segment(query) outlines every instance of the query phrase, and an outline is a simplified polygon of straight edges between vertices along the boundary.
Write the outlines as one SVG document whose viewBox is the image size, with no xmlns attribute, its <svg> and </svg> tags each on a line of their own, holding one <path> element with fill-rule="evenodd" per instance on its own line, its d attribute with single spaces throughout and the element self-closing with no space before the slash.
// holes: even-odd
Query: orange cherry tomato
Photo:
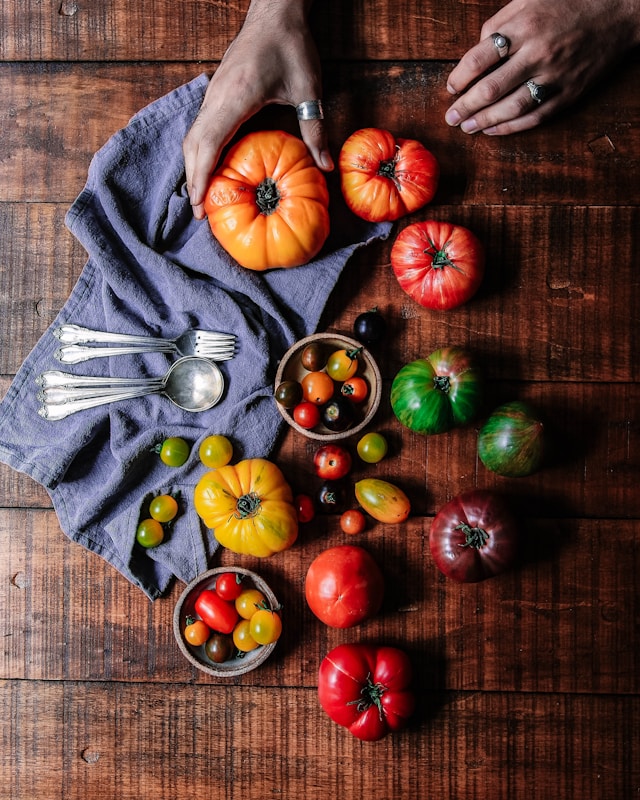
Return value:
<svg viewBox="0 0 640 800">
<path fill-rule="evenodd" d="M 367 381 L 363 378 L 359 376 L 352 376 L 352 377 L 344 381 L 340 389 L 340 393 L 345 397 L 355 403 L 360 403 L 365 401 L 369 394 L 369 387 Z"/>
<path fill-rule="evenodd" d="M 184 636 L 187 643 L 193 646 L 199 646 L 204 644 L 209 638 L 211 631 L 204 621 L 190 617 L 187 617 L 187 623 L 184 632 Z"/>
<path fill-rule="evenodd" d="M 363 348 L 341 349 L 333 352 L 328 358 L 326 368 L 328 374 L 334 381 L 345 381 L 354 376 L 358 369 L 359 365 L 359 357 Z"/>
<path fill-rule="evenodd" d="M 343 532 L 349 535 L 356 535 L 362 533 L 366 527 L 366 517 L 359 509 L 350 509 L 343 513 L 340 518 L 340 525 Z"/>
<path fill-rule="evenodd" d="M 319 371 L 314 371 L 306 374 L 302 379 L 301 384 L 303 392 L 303 399 L 317 405 L 323 405 L 331 399 L 335 391 L 336 387 L 330 375 L 325 372 Z"/>
</svg>

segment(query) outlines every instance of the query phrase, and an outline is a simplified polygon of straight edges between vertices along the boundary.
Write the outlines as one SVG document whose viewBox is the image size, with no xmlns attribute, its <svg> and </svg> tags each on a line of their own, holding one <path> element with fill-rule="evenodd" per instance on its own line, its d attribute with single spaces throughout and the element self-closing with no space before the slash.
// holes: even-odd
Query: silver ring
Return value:
<svg viewBox="0 0 640 800">
<path fill-rule="evenodd" d="M 497 51 L 501 59 L 506 57 L 508 54 L 510 46 L 510 40 L 505 36 L 499 33 L 495 33 L 490 36 Z"/>
<path fill-rule="evenodd" d="M 323 109 L 321 100 L 311 100 L 302 102 L 296 106 L 296 111 L 298 120 L 303 121 L 324 119 Z"/>
<path fill-rule="evenodd" d="M 547 90 L 545 86 L 536 83 L 531 79 L 524 84 L 528 88 L 532 98 L 536 103 L 541 104 L 544 100 L 547 94 Z"/>
</svg>

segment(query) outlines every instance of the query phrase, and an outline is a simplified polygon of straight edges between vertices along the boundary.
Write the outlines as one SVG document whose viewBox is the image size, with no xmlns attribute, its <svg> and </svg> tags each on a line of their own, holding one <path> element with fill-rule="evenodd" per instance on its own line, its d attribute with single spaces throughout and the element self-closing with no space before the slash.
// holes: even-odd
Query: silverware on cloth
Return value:
<svg viewBox="0 0 640 800">
<path fill-rule="evenodd" d="M 200 356 L 218 361 L 229 360 L 235 356 L 236 335 L 221 332 L 192 329 L 184 332 L 174 339 L 169 339 L 96 331 L 72 324 L 67 324 L 55 329 L 54 334 L 62 345 L 54 354 L 57 360 L 69 364 L 81 363 L 92 358 L 155 352 L 171 353 L 181 356 Z M 118 347 L 86 347 L 92 344 L 121 345 Z"/>
<path fill-rule="evenodd" d="M 224 388 L 224 379 L 220 370 L 214 362 L 207 358 L 191 356 L 182 358 L 173 363 L 165 375 L 160 377 L 139 379 L 81 376 L 55 370 L 42 372 L 35 380 L 41 388 L 37 396 L 42 405 L 38 413 L 45 419 L 55 421 L 63 419 L 74 413 L 109 403 L 158 393 L 165 396 L 181 409 L 192 412 L 204 411 L 214 406 L 221 398 Z"/>
</svg>

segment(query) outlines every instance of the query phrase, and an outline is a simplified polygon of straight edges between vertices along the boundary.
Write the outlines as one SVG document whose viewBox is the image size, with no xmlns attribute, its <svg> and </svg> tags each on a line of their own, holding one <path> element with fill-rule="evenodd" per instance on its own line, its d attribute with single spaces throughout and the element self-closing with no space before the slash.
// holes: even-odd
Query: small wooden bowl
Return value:
<svg viewBox="0 0 640 800">
<path fill-rule="evenodd" d="M 187 585 L 176 604 L 173 617 L 173 631 L 180 650 L 188 661 L 202 671 L 216 677 L 235 677 L 250 672 L 262 664 L 272 653 L 277 643 L 260 646 L 241 657 L 235 657 L 222 663 L 214 663 L 206 655 L 204 645 L 196 647 L 187 644 L 183 634 L 188 616 L 198 618 L 195 608 L 196 599 L 204 589 L 214 589 L 217 577 L 223 573 L 232 572 L 241 575 L 246 588 L 255 588 L 261 591 L 272 609 L 277 608 L 279 604 L 271 589 L 261 577 L 252 571 L 239 567 L 220 567 L 209 570 L 200 575 Z"/>
<path fill-rule="evenodd" d="M 359 416 L 355 424 L 342 431 L 331 431 L 321 423 L 313 429 L 302 428 L 294 419 L 291 410 L 286 409 L 274 400 L 282 416 L 291 427 L 308 438 L 326 442 L 345 439 L 359 433 L 370 423 L 378 409 L 381 397 L 382 383 L 381 375 L 377 364 L 371 355 L 363 345 L 354 339 L 336 334 L 326 333 L 318 333 L 304 338 L 293 345 L 284 355 L 278 367 L 275 380 L 274 391 L 284 381 L 291 380 L 300 382 L 308 372 L 301 362 L 302 353 L 307 345 L 314 342 L 321 344 L 329 354 L 334 350 L 344 349 L 351 350 L 362 348 L 359 368 L 357 374 L 365 379 L 369 385 L 369 396 L 358 408 Z"/>
</svg>

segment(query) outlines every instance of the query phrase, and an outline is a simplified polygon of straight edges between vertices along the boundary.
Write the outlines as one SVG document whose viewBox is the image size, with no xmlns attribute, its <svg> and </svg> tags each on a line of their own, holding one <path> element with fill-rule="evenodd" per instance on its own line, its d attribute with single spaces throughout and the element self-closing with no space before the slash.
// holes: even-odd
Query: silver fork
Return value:
<svg viewBox="0 0 640 800">
<path fill-rule="evenodd" d="M 236 337 L 232 334 L 213 331 L 189 330 L 174 339 L 170 339 L 95 331 L 72 324 L 66 324 L 57 329 L 53 333 L 63 345 L 54 354 L 58 360 L 66 364 L 76 364 L 98 357 L 156 352 L 172 353 L 182 356 L 197 355 L 217 361 L 229 360 L 234 357 Z M 83 346 L 92 343 L 119 344 L 119 347 L 101 347 Z"/>
</svg>

